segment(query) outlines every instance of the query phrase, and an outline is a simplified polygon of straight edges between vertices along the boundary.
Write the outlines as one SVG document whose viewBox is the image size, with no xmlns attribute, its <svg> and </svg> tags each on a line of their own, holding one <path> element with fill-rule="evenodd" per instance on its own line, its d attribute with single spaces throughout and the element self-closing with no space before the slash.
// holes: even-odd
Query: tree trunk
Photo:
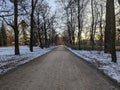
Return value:
<svg viewBox="0 0 120 90">
<path fill-rule="evenodd" d="M 37 13 L 38 18 L 37 16 L 38 22 L 37 20 L 38 24 L 38 34 L 39 44 L 39 48 L 40 46 L 43 50 L 43 44 L 41 36 L 40 26 L 40 22 L 39 18 L 40 20 L 39 15 L 41 14 Z"/>
<path fill-rule="evenodd" d="M 67 21 L 67 26 L 68 34 L 69 38 L 68 43 L 70 46 L 72 42 L 71 39 L 71 33 L 70 26 L 69 15 L 68 8 L 66 9 Z"/>
<path fill-rule="evenodd" d="M 106 21 L 105 36 L 105 52 L 110 52 L 112 57 L 112 62 L 117 62 L 116 54 L 115 43 L 116 30 L 115 17 L 114 1 L 115 0 L 107 0 L 106 7 Z"/>
<path fill-rule="evenodd" d="M 103 7 L 104 6 L 100 5 L 101 9 L 101 13 L 100 11 L 101 14 L 99 14 L 100 16 L 100 22 L 99 26 L 100 30 L 100 50 L 103 50 L 103 27 L 102 26 L 103 22 L 102 24 L 103 14 Z"/>
<path fill-rule="evenodd" d="M 1 32 L 3 40 L 3 46 L 7 46 L 7 40 L 6 29 L 4 23 L 2 21 Z"/>
<path fill-rule="evenodd" d="M 44 18 L 44 28 L 45 40 L 45 46 L 47 49 L 48 46 L 48 42 L 47 35 L 46 22 Z"/>
<path fill-rule="evenodd" d="M 33 52 L 33 22 L 34 20 L 33 21 L 34 12 L 33 8 L 34 10 L 34 4 L 33 6 L 34 1 L 32 0 L 31 3 L 32 7 L 31 16 L 31 24 L 30 37 L 30 51 Z"/>
<path fill-rule="evenodd" d="M 15 40 L 15 55 L 19 55 L 20 54 L 19 49 L 19 42 L 18 33 L 19 35 L 18 26 L 18 0 L 15 0 L 14 3 L 14 26 Z"/>
<path fill-rule="evenodd" d="M 80 23 L 80 0 L 78 0 L 77 4 L 78 2 L 77 6 L 78 10 L 78 18 L 77 16 L 78 20 L 78 45 L 79 47 L 78 48 L 80 51 L 81 47 L 81 36 Z"/>
<path fill-rule="evenodd" d="M 94 23 L 95 25 L 94 20 L 94 5 L 93 7 L 94 3 L 93 0 L 91 0 L 91 6 L 92 14 L 92 18 L 91 29 L 91 33 L 90 36 L 91 34 L 90 38 L 91 44 L 91 49 L 94 50 Z"/>
</svg>

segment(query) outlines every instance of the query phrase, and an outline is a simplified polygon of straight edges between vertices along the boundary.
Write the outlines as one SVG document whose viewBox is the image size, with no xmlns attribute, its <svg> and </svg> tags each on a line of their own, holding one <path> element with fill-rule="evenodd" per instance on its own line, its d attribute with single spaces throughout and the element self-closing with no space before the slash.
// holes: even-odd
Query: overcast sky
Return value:
<svg viewBox="0 0 120 90">
<path fill-rule="evenodd" d="M 50 6 L 52 11 L 55 11 L 56 9 L 56 5 L 55 0 L 48 0 L 48 2 Z"/>
</svg>

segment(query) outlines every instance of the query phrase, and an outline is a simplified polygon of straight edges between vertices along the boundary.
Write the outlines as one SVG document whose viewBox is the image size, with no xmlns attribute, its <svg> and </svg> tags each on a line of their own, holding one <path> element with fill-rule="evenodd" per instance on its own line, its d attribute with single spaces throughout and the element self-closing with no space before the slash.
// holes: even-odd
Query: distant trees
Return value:
<svg viewBox="0 0 120 90">
<path fill-rule="evenodd" d="M 74 48 L 83 49 L 83 48 L 86 49 L 95 50 L 95 49 L 99 50 L 103 50 L 104 47 L 105 54 L 106 53 L 110 53 L 111 55 L 112 61 L 115 62 L 117 61 L 116 54 L 115 42 L 116 40 L 116 26 L 115 13 L 115 9 L 116 9 L 114 5 L 115 4 L 114 0 L 78 0 L 66 0 L 68 1 L 63 0 L 59 0 L 59 3 L 61 3 L 63 10 L 64 8 L 65 13 L 63 14 L 67 15 L 63 17 L 66 18 L 66 25 L 67 31 L 64 31 L 64 40 L 68 43 Z M 74 31 L 74 35 L 76 39 L 75 40 L 78 45 L 74 45 L 71 43 L 72 39 L 72 31 Z M 119 5 L 120 4 L 120 0 L 118 0 Z M 119 13 L 119 11 L 117 11 L 117 16 Z M 120 20 L 117 20 L 117 22 L 118 24 Z M 71 18 L 75 17 L 74 20 L 72 19 Z M 119 29 L 117 29 L 118 31 L 118 35 L 119 33 Z M 71 13 L 72 9 L 73 11 L 71 15 Z M 74 26 L 74 28 L 70 28 L 73 26 Z M 75 22 L 72 21 L 76 20 L 75 21 Z M 84 39 L 84 40 L 81 39 L 85 38 Z M 119 37 L 118 38 L 119 40 Z"/>
<path fill-rule="evenodd" d="M 11 28 L 10 30 L 7 30 L 7 42 L 8 46 L 14 45 L 14 32 Z"/>
<path fill-rule="evenodd" d="M 19 25 L 20 25 L 22 30 L 21 29 L 21 33 L 22 35 L 24 40 L 23 41 L 24 45 L 28 45 L 28 37 L 26 29 L 27 29 L 28 25 L 24 20 L 22 20 Z"/>
<path fill-rule="evenodd" d="M 36 28 L 35 33 L 36 31 L 36 37 L 37 35 L 39 45 L 41 48 L 45 47 L 49 47 L 50 43 L 53 43 L 54 39 L 54 38 L 56 34 L 54 26 L 54 22 L 55 24 L 56 22 L 55 18 L 56 20 L 56 14 L 52 13 L 54 14 L 51 14 L 49 4 L 48 6 L 47 2 L 43 1 L 40 2 L 42 3 L 37 4 L 37 6 L 35 12 L 36 17 L 35 18 L 35 24 Z"/>
<path fill-rule="evenodd" d="M 93 50 L 99 46 L 104 49 L 106 53 L 111 53 L 113 62 L 116 62 L 116 57 L 115 40 L 116 34 L 115 15 L 114 0 L 106 0 L 108 1 L 102 0 L 74 0 L 59 0 L 59 3 L 62 9 L 62 16 L 63 24 L 65 25 L 64 28 L 67 31 L 64 31 L 64 39 L 66 42 L 66 44 L 75 47 L 77 47 L 77 49 L 81 49 L 86 46 L 91 49 Z M 15 46 L 15 54 L 18 55 L 20 54 L 19 47 L 19 29 L 21 25 L 21 27 L 23 34 L 23 35 L 24 42 L 25 46 L 27 41 L 28 43 L 27 34 L 25 30 L 26 28 L 30 29 L 29 33 L 30 39 L 29 43 L 30 47 L 30 51 L 33 52 L 33 46 L 38 44 L 41 48 L 48 47 L 52 44 L 52 45 L 55 43 L 57 34 L 55 30 L 56 17 L 56 13 L 51 13 L 51 11 L 50 7 L 46 1 L 44 0 L 9 0 L 11 4 L 10 7 L 7 3 L 7 0 L 1 0 L 0 7 L 0 18 L 8 25 L 14 30 L 14 37 L 10 36 L 12 41 L 13 37 L 14 38 Z M 1 45 L 7 46 L 6 39 L 8 38 L 4 38 L 7 36 L 5 30 L 4 31 L 5 27 L 3 23 L 2 26 L 0 37 Z M 119 23 L 119 19 L 117 22 Z M 88 20 L 86 19 L 91 18 Z M 12 32 L 7 31 L 10 33 Z M 120 0 L 117 1 L 120 2 Z M 116 13 L 119 14 L 119 13 L 120 12 Z M 106 1 L 106 6 L 105 4 Z M 105 10 L 106 7 L 106 12 Z M 105 16 L 106 13 L 106 18 Z M 104 47 L 103 45 L 104 42 Z"/>
<path fill-rule="evenodd" d="M 42 11 L 41 9 L 41 15 L 43 22 L 43 27 L 42 27 L 44 32 L 42 33 L 44 33 L 45 47 L 49 47 L 47 46 L 48 44 L 48 37 L 47 30 L 47 26 L 49 22 L 48 18 L 49 12 L 49 8 L 47 4 L 48 3 L 44 3 L 42 7 L 41 6 Z"/>
<path fill-rule="evenodd" d="M 104 11 L 103 10 L 104 6 L 103 1 L 97 0 L 99 1 L 93 0 L 91 0 L 91 12 L 92 18 L 91 22 L 90 35 L 91 49 L 94 50 L 95 48 L 95 37 L 97 33 L 98 32 L 99 32 L 99 36 L 100 46 L 102 48 L 103 43 L 102 45 L 103 41 L 103 13 Z M 97 30 L 99 27 L 99 31 Z"/>
<path fill-rule="evenodd" d="M 77 15 L 78 25 L 78 39 L 79 51 L 81 48 L 81 41 L 82 37 L 81 37 L 83 29 L 84 21 L 85 10 L 87 5 L 88 5 L 88 0 L 84 1 L 86 0 L 77 0 L 77 9 L 78 17 Z"/>
<path fill-rule="evenodd" d="M 4 24 L 3 21 L 0 29 L 0 46 L 7 46 L 7 40 L 6 29 Z"/>
<path fill-rule="evenodd" d="M 67 35 L 68 35 L 69 42 L 67 42 L 71 45 L 75 45 L 75 38 L 77 36 L 78 43 L 77 46 L 78 44 L 78 49 L 81 49 L 82 31 L 83 31 L 85 16 L 85 11 L 88 4 L 89 0 L 71 0 L 63 1 L 65 0 L 60 0 L 60 4 L 61 3 L 63 7 L 61 7 L 65 10 L 66 20 L 66 25 L 68 33 Z M 75 37 L 75 34 L 77 31 L 77 35 Z"/>
<path fill-rule="evenodd" d="M 92 19 L 91 23 L 90 36 L 91 46 L 92 48 L 90 49 L 94 50 L 94 42 L 95 44 L 94 40 L 96 32 L 96 27 L 98 16 L 98 14 L 96 14 L 96 8 L 95 1 L 93 0 L 91 0 L 91 5 Z"/>
<path fill-rule="evenodd" d="M 65 11 L 63 15 L 65 15 L 63 17 L 65 21 L 66 19 L 65 24 L 66 24 L 66 28 L 68 35 L 67 40 L 68 38 L 67 44 L 72 45 L 74 45 L 75 41 L 74 33 L 75 31 L 76 26 L 75 28 L 76 24 L 76 17 L 77 17 L 76 13 L 76 9 L 75 5 L 76 7 L 75 2 L 74 0 L 60 0 L 59 2 L 61 5 L 63 10 Z"/>
<path fill-rule="evenodd" d="M 53 41 L 53 37 L 55 36 L 50 34 L 54 32 L 52 31 L 55 31 L 54 26 L 55 21 L 55 17 L 54 13 L 52 16 L 48 3 L 47 5 L 47 2 L 45 6 L 45 0 L 13 0 L 2 0 L 4 1 L 0 1 L 0 19 L 4 20 L 5 23 L 11 27 L 14 31 L 14 37 L 7 35 L 12 38 L 10 39 L 14 38 L 15 50 L 15 55 L 19 55 L 20 54 L 19 47 L 19 43 L 20 43 L 19 39 L 19 35 L 21 34 L 19 30 L 21 28 L 22 30 L 24 41 L 25 46 L 28 43 L 27 34 L 25 30 L 26 28 L 29 29 L 30 29 L 29 35 L 30 37 L 30 51 L 33 52 L 33 46 L 38 44 L 39 43 L 41 48 L 48 47 Z M 38 6 L 40 8 L 37 12 Z M 8 30 L 8 33 L 11 33 L 11 31 L 9 32 Z M 52 40 L 49 39 L 51 39 L 52 37 Z M 28 2 L 30 1 L 30 3 Z M 54 34 L 56 34 L 55 32 Z M 0 36 L 1 38 L 1 34 Z"/>
<path fill-rule="evenodd" d="M 102 3 L 100 4 L 99 5 L 99 9 L 101 10 L 98 10 L 98 18 L 99 18 L 98 22 L 99 26 L 97 27 L 99 27 L 99 31 L 100 35 L 99 34 L 100 47 L 102 51 L 103 49 L 103 40 L 104 36 L 103 32 L 104 34 L 103 29 L 104 25 L 103 27 L 104 22 L 103 24 L 104 21 L 103 20 L 104 11 L 103 10 L 104 8 Z"/>
</svg>

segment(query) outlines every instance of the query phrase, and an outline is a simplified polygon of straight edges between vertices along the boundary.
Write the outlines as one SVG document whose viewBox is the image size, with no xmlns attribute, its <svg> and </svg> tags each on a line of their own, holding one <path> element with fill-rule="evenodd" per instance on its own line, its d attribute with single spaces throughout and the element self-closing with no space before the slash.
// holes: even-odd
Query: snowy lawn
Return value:
<svg viewBox="0 0 120 90">
<path fill-rule="evenodd" d="M 120 52 L 117 52 L 117 59 L 118 59 L 117 63 L 115 63 L 111 62 L 111 55 L 110 54 L 106 54 L 102 51 L 93 51 L 79 50 L 72 50 L 72 49 L 67 47 L 68 49 L 77 55 L 85 60 L 90 62 L 95 65 L 95 66 L 101 70 L 106 74 L 111 77 L 111 78 L 115 80 L 119 83 L 120 83 Z"/>
<path fill-rule="evenodd" d="M 38 47 L 34 47 L 34 52 L 30 52 L 29 49 L 29 47 L 28 46 L 20 46 L 20 55 L 14 55 L 14 47 L 0 47 L 0 74 L 3 74 L 12 69 L 18 66 L 19 65 L 23 64 L 32 60 L 35 58 L 36 58 L 50 51 L 54 48 L 56 47 L 54 47 L 46 48 L 42 49 Z"/>
</svg>

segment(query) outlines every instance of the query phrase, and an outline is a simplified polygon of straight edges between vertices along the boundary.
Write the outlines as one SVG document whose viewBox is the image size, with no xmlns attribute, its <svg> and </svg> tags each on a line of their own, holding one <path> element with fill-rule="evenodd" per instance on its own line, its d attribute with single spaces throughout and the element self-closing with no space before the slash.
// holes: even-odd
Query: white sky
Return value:
<svg viewBox="0 0 120 90">
<path fill-rule="evenodd" d="M 56 5 L 55 0 L 48 0 L 48 2 L 50 6 L 52 11 L 54 12 L 56 9 Z"/>
<path fill-rule="evenodd" d="M 57 7 L 58 4 L 54 1 L 58 1 L 56 0 L 48 0 L 48 2 L 50 6 L 53 13 L 60 7 Z M 56 30 L 58 33 L 62 33 L 64 31 L 60 28 L 58 27 L 62 27 L 60 26 L 62 25 L 57 25 Z M 60 24 L 60 20 L 57 22 Z M 57 12 L 57 14 L 58 14 L 58 13 Z"/>
</svg>

